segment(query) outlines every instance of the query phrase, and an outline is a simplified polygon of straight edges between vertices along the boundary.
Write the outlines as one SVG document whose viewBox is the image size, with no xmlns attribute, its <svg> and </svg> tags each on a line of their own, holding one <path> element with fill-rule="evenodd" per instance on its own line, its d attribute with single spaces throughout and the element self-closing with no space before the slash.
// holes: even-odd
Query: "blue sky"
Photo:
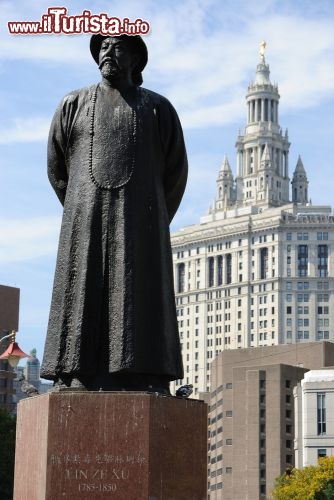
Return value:
<svg viewBox="0 0 334 500">
<path fill-rule="evenodd" d="M 69 15 L 78 15 L 87 8 L 94 14 L 105 12 L 109 15 L 132 20 L 142 18 L 150 23 L 151 31 L 145 38 L 149 52 L 149 62 L 144 74 L 144 86 L 168 97 L 178 111 L 184 130 L 190 168 L 189 180 L 184 198 L 171 230 L 196 222 L 207 210 L 215 195 L 215 180 L 225 152 L 235 173 L 235 141 L 238 130 L 243 131 L 246 116 L 245 97 L 247 86 L 254 78 L 258 58 L 259 42 L 264 39 L 267 43 L 266 61 L 270 66 L 272 83 L 278 83 L 280 95 L 280 123 L 283 129 L 288 128 L 290 141 L 290 178 L 300 153 L 310 181 L 310 194 L 313 204 L 332 204 L 334 185 L 333 163 L 334 113 L 334 2 L 330 0 L 290 0 L 251 2 L 244 0 L 202 0 L 80 1 L 72 0 L 58 4 L 67 7 Z M 7 21 L 38 21 L 50 6 L 59 5 L 43 0 L 0 0 L 0 186 L 0 283 L 21 288 L 19 343 L 26 352 L 36 346 L 38 358 L 42 358 L 52 286 L 62 209 L 48 182 L 46 174 L 46 144 L 49 125 L 57 104 L 66 93 L 100 80 L 98 70 L 89 53 L 89 35 L 62 35 L 18 36 L 10 35 L 7 30 Z"/>
</svg>

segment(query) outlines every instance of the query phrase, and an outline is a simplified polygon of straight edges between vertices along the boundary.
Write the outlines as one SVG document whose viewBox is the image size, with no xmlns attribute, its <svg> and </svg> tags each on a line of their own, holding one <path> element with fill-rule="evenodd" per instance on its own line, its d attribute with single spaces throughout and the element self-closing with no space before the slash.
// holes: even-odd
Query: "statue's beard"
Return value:
<svg viewBox="0 0 334 500">
<path fill-rule="evenodd" d="M 120 69 L 116 63 L 110 60 L 105 60 L 100 66 L 100 70 L 102 77 L 103 77 L 109 80 L 113 79 L 119 75 L 120 71 Z"/>
</svg>

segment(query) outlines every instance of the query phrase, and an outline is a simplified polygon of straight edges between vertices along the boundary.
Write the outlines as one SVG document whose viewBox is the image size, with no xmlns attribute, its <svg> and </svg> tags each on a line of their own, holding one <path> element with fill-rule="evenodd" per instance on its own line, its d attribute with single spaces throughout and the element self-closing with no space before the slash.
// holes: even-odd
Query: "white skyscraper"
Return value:
<svg viewBox="0 0 334 500">
<path fill-rule="evenodd" d="M 228 159 L 224 158 L 218 174 L 216 199 L 209 213 L 201 218 L 199 223 L 182 229 L 172 235 L 176 301 L 185 373 L 182 383 L 193 383 L 196 394 L 210 389 L 210 363 L 221 350 L 321 340 L 334 340 L 334 320 L 328 313 L 334 305 L 334 219 L 330 206 L 313 206 L 309 200 L 307 175 L 300 156 L 296 161 L 290 189 L 289 166 L 289 140 L 287 131 L 283 131 L 279 123 L 279 95 L 277 86 L 269 81 L 269 67 L 261 50 L 254 83 L 249 86 L 246 97 L 247 105 L 247 119 L 243 135 L 239 134 L 236 143 L 236 177 L 234 178 Z"/>
</svg>

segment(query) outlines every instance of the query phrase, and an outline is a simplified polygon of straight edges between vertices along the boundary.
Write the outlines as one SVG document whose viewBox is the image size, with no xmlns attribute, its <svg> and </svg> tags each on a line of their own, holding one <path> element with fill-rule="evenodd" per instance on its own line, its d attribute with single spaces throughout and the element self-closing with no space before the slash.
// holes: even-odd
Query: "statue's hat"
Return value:
<svg viewBox="0 0 334 500">
<path fill-rule="evenodd" d="M 141 36 L 137 35 L 132 36 L 124 35 L 120 35 L 119 38 L 123 40 L 127 40 L 133 47 L 136 52 L 138 53 L 139 57 L 136 67 L 133 69 L 132 76 L 133 81 L 137 86 L 141 85 L 143 81 L 141 73 L 145 67 L 147 63 L 148 58 L 148 54 L 146 45 Z M 96 63 L 99 64 L 99 54 L 101 46 L 103 40 L 114 35 L 105 35 L 97 34 L 92 36 L 90 42 L 90 50 L 93 57 Z"/>
</svg>

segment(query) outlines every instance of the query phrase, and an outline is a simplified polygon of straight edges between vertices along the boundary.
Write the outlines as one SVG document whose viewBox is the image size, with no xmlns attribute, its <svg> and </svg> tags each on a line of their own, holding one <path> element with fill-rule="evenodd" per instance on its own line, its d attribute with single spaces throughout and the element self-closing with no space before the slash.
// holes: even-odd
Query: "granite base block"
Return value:
<svg viewBox="0 0 334 500">
<path fill-rule="evenodd" d="M 207 405 L 201 401 L 187 400 L 148 393 L 106 392 L 66 392 L 62 393 L 50 393 L 23 400 L 19 403 L 18 408 L 14 500 L 59 500 L 63 499 L 80 500 L 110 499 L 121 500 L 206 500 L 207 450 Z"/>
</svg>

